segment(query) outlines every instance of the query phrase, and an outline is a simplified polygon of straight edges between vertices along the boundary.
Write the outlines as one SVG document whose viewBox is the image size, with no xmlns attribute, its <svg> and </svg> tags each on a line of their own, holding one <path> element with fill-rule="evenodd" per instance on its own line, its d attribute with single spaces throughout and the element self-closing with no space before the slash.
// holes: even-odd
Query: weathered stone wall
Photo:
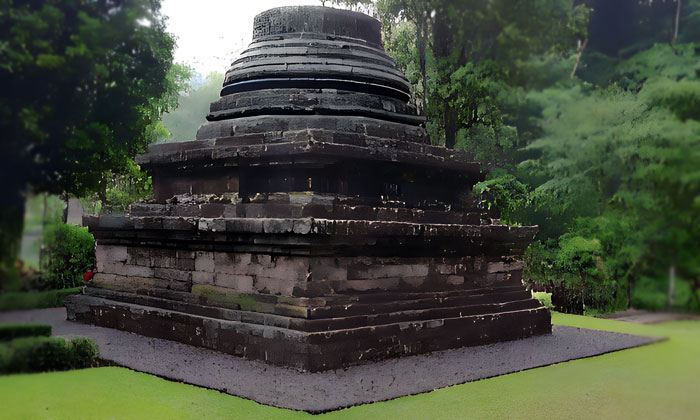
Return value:
<svg viewBox="0 0 700 420">
<path fill-rule="evenodd" d="M 256 293 L 293 296 L 331 295 L 337 293 L 365 292 L 374 290 L 387 291 L 422 291 L 490 287 L 505 283 L 519 282 L 522 277 L 522 264 L 513 257 L 491 261 L 484 256 L 451 258 L 369 257 L 322 257 L 280 256 L 260 254 L 204 251 L 186 251 L 170 249 L 105 245 L 97 245 L 97 281 L 104 285 L 127 282 L 138 287 L 139 282 L 149 286 L 178 291 L 192 291 L 193 287 L 201 285 L 231 289 L 241 293 Z"/>
</svg>

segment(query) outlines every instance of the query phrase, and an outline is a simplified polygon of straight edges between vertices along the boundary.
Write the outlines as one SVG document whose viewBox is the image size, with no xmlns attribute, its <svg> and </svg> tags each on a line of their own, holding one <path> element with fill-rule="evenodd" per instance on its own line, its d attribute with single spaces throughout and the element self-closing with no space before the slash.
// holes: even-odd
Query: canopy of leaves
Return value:
<svg viewBox="0 0 700 420">
<path fill-rule="evenodd" d="M 172 64 L 173 38 L 165 32 L 164 20 L 158 13 L 159 1 L 143 0 L 118 1 L 50 0 L 40 2 L 3 0 L 0 5 L 0 116 L 3 152 L 0 156 L 0 178 L 21 188 L 28 185 L 35 190 L 78 195 L 97 189 L 105 171 L 119 171 L 127 166 L 130 158 L 142 151 L 157 135 L 153 125 L 162 113 L 174 105 L 168 94 L 177 89 L 178 81 L 167 77 Z"/>
</svg>

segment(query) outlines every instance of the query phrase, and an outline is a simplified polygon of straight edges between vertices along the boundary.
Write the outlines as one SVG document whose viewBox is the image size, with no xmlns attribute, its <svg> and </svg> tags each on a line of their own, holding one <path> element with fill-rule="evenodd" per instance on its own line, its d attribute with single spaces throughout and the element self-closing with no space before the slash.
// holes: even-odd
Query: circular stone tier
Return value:
<svg viewBox="0 0 700 420">
<path fill-rule="evenodd" d="M 336 126 L 335 118 L 351 116 L 374 119 L 377 125 L 387 121 L 417 128 L 422 132 L 417 137 L 403 136 L 398 139 L 417 142 L 427 142 L 423 127 L 424 118 L 418 115 L 414 106 L 410 104 L 410 84 L 382 47 L 380 22 L 362 13 L 316 6 L 299 6 L 271 9 L 255 17 L 253 42 L 233 63 L 226 73 L 220 99 L 212 104 L 205 124 L 197 134 L 197 139 L 236 136 L 236 127 L 251 125 L 238 119 L 262 116 L 275 116 L 283 122 L 285 116 L 298 115 L 313 115 L 327 120 L 322 126 Z M 408 132 L 417 130 L 399 130 Z"/>
</svg>

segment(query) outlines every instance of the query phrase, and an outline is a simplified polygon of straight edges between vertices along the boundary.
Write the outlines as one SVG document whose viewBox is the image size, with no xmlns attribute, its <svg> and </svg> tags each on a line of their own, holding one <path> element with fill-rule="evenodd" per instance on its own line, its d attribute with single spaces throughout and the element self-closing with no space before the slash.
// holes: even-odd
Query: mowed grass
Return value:
<svg viewBox="0 0 700 420">
<path fill-rule="evenodd" d="M 429 393 L 327 413 L 319 416 L 325 419 L 486 419 L 490 418 L 575 419 L 695 419 L 700 418 L 700 321 L 681 321 L 648 326 L 555 313 L 552 321 L 559 324 L 637 334 L 669 337 L 668 341 L 647 346 L 531 370 L 451 387 Z M 168 381 L 146 374 L 111 367 L 65 372 L 0 377 L 0 417 L 11 419 L 35 418 L 88 419 L 114 418 L 127 419 L 188 419 L 292 419 L 313 417 L 308 414 L 264 406 L 247 400 L 192 386 Z"/>
</svg>

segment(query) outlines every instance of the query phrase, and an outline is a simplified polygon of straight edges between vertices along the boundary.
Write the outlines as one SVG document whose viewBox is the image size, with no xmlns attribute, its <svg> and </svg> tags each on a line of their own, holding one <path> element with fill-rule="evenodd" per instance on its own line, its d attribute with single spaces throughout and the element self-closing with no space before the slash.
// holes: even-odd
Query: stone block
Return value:
<svg viewBox="0 0 700 420">
<path fill-rule="evenodd" d="M 294 288 L 299 285 L 292 281 L 262 276 L 255 276 L 254 287 L 255 291 L 261 293 L 277 295 L 293 296 Z"/>
<path fill-rule="evenodd" d="M 181 259 L 195 259 L 196 255 L 195 251 L 181 250 L 177 250 L 176 253 L 176 258 Z"/>
<path fill-rule="evenodd" d="M 126 264 L 120 263 L 98 263 L 97 268 L 100 273 L 113 274 L 124 275 L 125 271 Z"/>
<path fill-rule="evenodd" d="M 133 265 L 124 265 L 121 272 L 117 273 L 130 277 L 154 277 L 154 268 L 150 267 Z"/>
<path fill-rule="evenodd" d="M 110 245 L 96 245 L 96 259 L 98 262 L 109 263 L 116 263 L 114 262 L 126 263 L 128 257 L 127 248 L 126 246 Z"/>
<path fill-rule="evenodd" d="M 194 268 L 196 271 L 213 273 L 215 270 L 215 266 L 214 253 L 205 251 L 197 251 L 194 263 Z"/>
<path fill-rule="evenodd" d="M 187 219 L 180 217 L 169 217 L 164 219 L 162 223 L 163 229 L 168 230 L 176 230 L 187 231 L 195 229 L 197 226 L 197 222 L 193 219 Z"/>
<path fill-rule="evenodd" d="M 332 282 L 334 290 L 340 292 L 351 291 L 364 292 L 372 290 L 382 291 L 383 290 L 393 290 L 397 289 L 400 283 L 401 278 L 380 278 L 382 279 L 360 280 L 352 280 L 340 282 Z"/>
<path fill-rule="evenodd" d="M 447 281 L 446 282 L 448 285 L 455 286 L 463 285 L 465 283 L 465 279 L 464 276 L 451 275 L 447 277 Z"/>
<path fill-rule="evenodd" d="M 183 282 L 192 280 L 192 272 L 174 269 L 164 268 L 154 268 L 154 277 L 163 279 L 179 281 Z"/>
<path fill-rule="evenodd" d="M 267 277 L 275 278 L 284 280 L 299 281 L 306 280 L 309 276 L 309 262 L 307 258 L 301 257 L 279 257 L 274 260 L 274 266 L 270 267 L 263 267 L 260 271 L 260 275 Z"/>
<path fill-rule="evenodd" d="M 253 287 L 254 281 L 252 276 L 229 274 L 217 273 L 215 277 L 215 285 L 221 287 L 229 288 L 237 291 L 243 293 L 252 293 L 255 291 Z"/>
<path fill-rule="evenodd" d="M 400 281 L 408 286 L 416 288 L 422 286 L 426 281 L 427 280 L 425 276 L 419 276 L 417 277 L 402 277 L 401 276 Z"/>
<path fill-rule="evenodd" d="M 310 272 L 312 281 L 322 280 L 337 281 L 347 280 L 348 272 L 347 268 L 338 266 L 331 258 L 320 261 L 314 261 L 311 265 Z"/>
<path fill-rule="evenodd" d="M 167 286 L 168 289 L 171 290 L 183 292 L 190 292 L 192 287 L 192 282 L 190 281 L 181 281 L 173 279 L 172 279 L 168 281 Z"/>
<path fill-rule="evenodd" d="M 198 228 L 200 231 L 217 232 L 226 232 L 226 221 L 223 219 L 209 219 L 203 218 L 198 220 Z"/>
<path fill-rule="evenodd" d="M 194 284 L 207 285 L 214 285 L 215 281 L 215 274 L 212 272 L 192 271 L 192 280 Z"/>
<path fill-rule="evenodd" d="M 361 265 L 354 265 L 348 268 L 348 279 L 352 280 L 357 279 L 375 279 L 401 277 L 410 277 L 427 276 L 429 271 L 428 265 L 420 264 L 403 264 L 399 265 L 373 265 L 369 266 Z"/>
<path fill-rule="evenodd" d="M 189 270 L 187 271 L 195 270 L 195 260 L 193 259 L 174 259 L 175 265 L 174 263 L 174 268 L 178 269 L 179 270 Z"/>
</svg>

